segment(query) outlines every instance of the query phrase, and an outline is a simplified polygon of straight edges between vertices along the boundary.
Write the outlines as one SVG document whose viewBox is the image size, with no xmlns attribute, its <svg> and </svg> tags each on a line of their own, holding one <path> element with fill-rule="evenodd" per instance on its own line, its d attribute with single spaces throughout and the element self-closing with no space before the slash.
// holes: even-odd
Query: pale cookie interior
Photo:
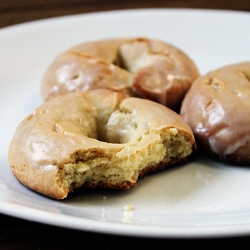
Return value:
<svg viewBox="0 0 250 250">
<path fill-rule="evenodd" d="M 150 120 L 147 118 L 142 119 L 136 111 L 123 108 L 121 104 L 120 107 L 112 112 L 108 117 L 106 113 L 97 111 L 97 117 L 95 118 L 98 134 L 93 134 L 93 138 L 110 144 L 110 147 L 105 148 L 105 152 L 100 148 L 95 148 L 91 151 L 78 151 L 73 154 L 70 162 L 63 165 L 63 169 L 61 179 L 66 188 L 70 190 L 83 186 L 90 187 L 127 188 L 136 184 L 138 177 L 144 175 L 149 172 L 159 169 L 182 160 L 193 153 L 193 142 L 189 140 L 186 132 L 181 131 L 174 127 L 169 127 L 158 130 L 154 130 L 154 125 L 159 125 L 157 120 Z M 119 144 L 119 147 L 112 147 L 112 144 Z"/>
</svg>

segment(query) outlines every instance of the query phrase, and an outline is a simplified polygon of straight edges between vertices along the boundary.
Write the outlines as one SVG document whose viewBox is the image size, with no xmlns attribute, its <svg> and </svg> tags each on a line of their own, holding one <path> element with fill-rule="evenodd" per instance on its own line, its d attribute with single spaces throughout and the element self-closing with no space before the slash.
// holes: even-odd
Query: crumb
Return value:
<svg viewBox="0 0 250 250">
<path fill-rule="evenodd" d="M 123 207 L 125 211 L 133 211 L 133 206 L 131 204 L 127 204 L 129 205 L 126 205 Z"/>
<path fill-rule="evenodd" d="M 107 197 L 105 196 L 103 196 L 103 200 L 106 201 L 107 199 Z"/>
</svg>

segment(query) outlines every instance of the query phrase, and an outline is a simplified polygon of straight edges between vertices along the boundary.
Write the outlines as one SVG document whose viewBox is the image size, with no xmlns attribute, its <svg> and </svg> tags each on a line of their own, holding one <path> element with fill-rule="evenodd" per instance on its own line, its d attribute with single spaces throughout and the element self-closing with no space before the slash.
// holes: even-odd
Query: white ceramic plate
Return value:
<svg viewBox="0 0 250 250">
<path fill-rule="evenodd" d="M 231 235 L 242 235 L 250 233 L 250 169 L 236 166 L 229 166 L 200 157 L 192 163 L 153 174 L 139 181 L 138 186 L 128 191 L 88 191 L 84 193 L 71 195 L 65 201 L 55 201 L 33 192 L 20 184 L 12 175 L 8 165 L 7 156 L 8 146 L 15 129 L 19 122 L 36 107 L 42 103 L 39 91 L 39 84 L 42 74 L 57 54 L 74 45 L 89 40 L 126 36 L 145 36 L 164 40 L 177 46 L 190 55 L 197 64 L 202 74 L 218 67 L 237 62 L 250 60 L 250 13 L 195 10 L 163 9 L 124 11 L 98 13 L 57 18 L 19 25 L 0 30 L 0 112 L 1 116 L 0 129 L 1 133 L 0 148 L 0 212 L 25 219 L 76 229 L 125 235 L 152 237 L 191 237 Z M 124 211 L 124 205 L 133 204 L 134 211 Z"/>
</svg>

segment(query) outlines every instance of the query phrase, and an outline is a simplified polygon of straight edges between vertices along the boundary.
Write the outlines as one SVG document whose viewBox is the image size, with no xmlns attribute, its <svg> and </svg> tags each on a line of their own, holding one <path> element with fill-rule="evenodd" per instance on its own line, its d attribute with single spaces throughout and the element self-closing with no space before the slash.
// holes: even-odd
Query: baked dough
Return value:
<svg viewBox="0 0 250 250">
<path fill-rule="evenodd" d="M 81 187 L 90 188 L 104 188 L 127 189 L 136 184 L 138 177 L 173 164 L 187 161 L 196 150 L 196 144 L 191 129 L 178 114 L 158 103 L 144 99 L 132 97 L 127 98 L 121 93 L 99 89 L 82 92 L 76 92 L 52 98 L 36 109 L 33 113 L 23 120 L 17 128 L 9 147 L 9 162 L 13 173 L 18 180 L 31 189 L 53 198 L 60 199 L 67 197 L 68 193 Z"/>
<path fill-rule="evenodd" d="M 152 100 L 167 106 L 172 109 L 179 110 L 180 104 L 185 94 L 190 87 L 192 83 L 199 75 L 198 69 L 193 61 L 183 52 L 174 46 L 161 41 L 144 38 L 136 38 L 132 39 L 111 39 L 87 42 L 72 48 L 59 55 L 52 63 L 44 74 L 41 85 L 41 93 L 44 100 L 63 94 L 76 91 L 84 91 L 89 89 L 106 88 L 115 91 L 119 91 L 129 96 L 135 96 Z"/>
<path fill-rule="evenodd" d="M 181 114 L 185 120 L 191 127 L 197 140 L 198 147 L 213 156 L 221 160 L 231 164 L 250 164 L 250 117 L 249 113 L 250 107 L 250 62 L 243 62 L 226 66 L 213 71 L 199 78 L 195 81 L 184 99 L 181 110 Z"/>
</svg>

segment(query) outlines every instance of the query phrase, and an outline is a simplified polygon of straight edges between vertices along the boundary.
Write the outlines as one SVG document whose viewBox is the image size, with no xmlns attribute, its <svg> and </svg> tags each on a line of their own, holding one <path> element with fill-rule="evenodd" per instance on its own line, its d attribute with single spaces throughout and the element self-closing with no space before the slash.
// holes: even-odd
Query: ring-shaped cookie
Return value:
<svg viewBox="0 0 250 250">
<path fill-rule="evenodd" d="M 64 52 L 57 57 L 55 59 L 46 71 L 43 77 L 41 85 L 41 93 L 44 101 L 52 97 L 71 92 L 78 92 L 91 89 L 104 88 L 122 92 L 129 96 L 135 96 L 152 100 L 178 111 L 182 100 L 184 96 L 194 80 L 200 75 L 194 62 L 182 51 L 174 46 L 158 40 L 143 38 L 136 38 L 132 39 L 108 39 L 83 43 Z"/>
<path fill-rule="evenodd" d="M 63 199 L 71 192 L 81 187 L 90 188 L 104 188 L 127 189 L 136 184 L 138 177 L 173 164 L 187 161 L 196 150 L 196 146 L 192 131 L 179 115 L 160 104 L 149 100 L 132 97 L 125 98 L 124 94 L 102 89 L 83 92 L 76 92 L 52 98 L 36 109 L 34 113 L 25 118 L 17 128 L 9 147 L 9 162 L 13 173 L 19 181 L 31 189 L 50 197 L 57 199 Z"/>
</svg>

